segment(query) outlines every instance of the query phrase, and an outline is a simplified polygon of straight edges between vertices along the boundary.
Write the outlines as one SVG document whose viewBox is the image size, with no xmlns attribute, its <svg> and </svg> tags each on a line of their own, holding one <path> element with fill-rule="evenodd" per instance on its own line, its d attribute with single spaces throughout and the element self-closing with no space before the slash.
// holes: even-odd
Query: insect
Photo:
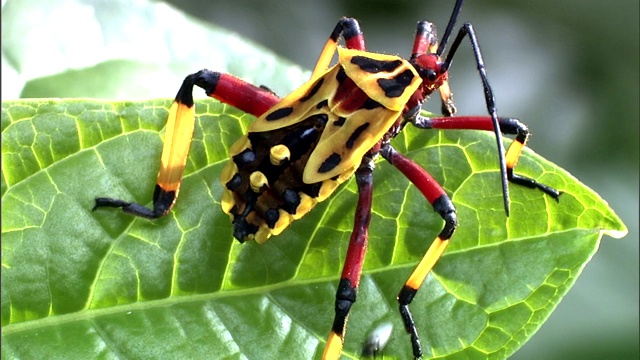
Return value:
<svg viewBox="0 0 640 360">
<path fill-rule="evenodd" d="M 390 338 L 393 328 L 393 324 L 386 322 L 381 324 L 374 328 L 368 336 L 363 344 L 362 349 L 361 356 L 364 358 L 377 358 L 380 353 L 381 355 L 385 346 Z"/>
<path fill-rule="evenodd" d="M 515 174 L 513 170 L 529 137 L 528 128 L 517 119 L 498 117 L 495 102 L 473 26 L 467 22 L 460 28 L 446 56 L 443 55 L 464 1 L 458 0 L 439 43 L 434 25 L 425 21 L 418 22 L 410 59 L 366 51 L 363 34 L 357 20 L 345 17 L 338 22 L 323 48 L 309 81 L 282 99 L 266 88 L 252 85 L 232 75 L 203 69 L 186 77 L 169 112 L 161 163 L 151 209 L 139 204 L 113 198 L 96 198 L 95 209 L 103 207 L 121 208 L 124 212 L 151 219 L 159 218 L 169 212 L 177 198 L 194 127 L 195 115 L 192 93 L 194 85 L 204 89 L 207 95 L 257 117 L 248 130 L 230 149 L 230 159 L 219 177 L 223 187 L 222 209 L 231 216 L 234 237 L 241 242 L 252 239 L 261 243 L 285 230 L 291 222 L 301 218 L 318 203 L 328 198 L 339 185 L 355 175 L 359 193 L 353 230 L 335 300 L 335 317 L 325 347 L 324 358 L 333 359 L 341 354 L 349 311 L 355 301 L 367 244 L 372 202 L 374 160 L 380 155 L 392 164 L 416 186 L 444 221 L 443 227 L 398 294 L 400 313 L 410 340 L 414 357 L 422 357 L 422 348 L 409 306 L 421 285 L 445 250 L 457 225 L 456 209 L 447 193 L 427 171 L 394 149 L 390 142 L 408 124 L 423 129 L 463 129 L 493 131 L 496 138 L 505 212 L 509 213 L 508 182 L 540 190 L 557 200 L 560 192 L 535 180 Z M 448 72 L 457 49 L 466 37 L 470 42 L 484 90 L 488 116 L 453 116 L 456 110 L 448 83 Z M 435 91 L 439 91 L 444 116 L 428 118 L 420 114 L 422 104 Z M 503 145 L 502 132 L 516 136 L 506 152 Z M 337 51 L 338 63 L 331 66 L 332 57 Z M 345 47 L 337 46 L 342 37 Z"/>
</svg>

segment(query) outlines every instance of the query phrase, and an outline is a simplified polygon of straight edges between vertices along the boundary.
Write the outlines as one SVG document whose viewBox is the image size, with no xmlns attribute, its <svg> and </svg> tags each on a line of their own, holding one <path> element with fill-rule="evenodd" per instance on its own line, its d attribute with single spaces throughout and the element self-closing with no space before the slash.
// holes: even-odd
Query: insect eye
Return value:
<svg viewBox="0 0 640 360">
<path fill-rule="evenodd" d="M 433 82 L 437 79 L 437 73 L 432 69 L 428 69 L 426 71 L 426 75 L 428 81 Z"/>
</svg>

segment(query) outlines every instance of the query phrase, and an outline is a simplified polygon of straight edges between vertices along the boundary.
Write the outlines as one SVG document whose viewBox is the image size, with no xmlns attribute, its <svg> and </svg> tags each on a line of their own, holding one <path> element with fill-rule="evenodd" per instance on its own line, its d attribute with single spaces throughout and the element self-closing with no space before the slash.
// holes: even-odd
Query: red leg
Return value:
<svg viewBox="0 0 640 360">
<path fill-rule="evenodd" d="M 432 24 L 425 21 L 420 21 L 417 26 L 417 30 L 412 53 L 414 55 L 432 53 L 436 54 L 440 57 L 444 52 L 445 48 L 456 22 L 462 6 L 463 0 L 457 0 L 442 39 L 440 45 L 437 44 L 437 37 L 435 29 Z"/>
<path fill-rule="evenodd" d="M 255 116 L 258 117 L 276 104 L 281 99 L 269 90 L 249 83 L 232 75 L 208 70 L 205 69 L 190 75 L 186 77 L 176 97 L 175 101 L 188 107 L 193 106 L 193 99 L 192 94 L 194 85 L 196 85 L 204 90 L 207 95 Z"/>
<path fill-rule="evenodd" d="M 424 54 L 435 54 L 438 58 L 443 54 L 450 36 L 452 32 L 458 16 L 460 12 L 463 1 L 457 0 L 453 10 L 444 34 L 439 45 L 435 27 L 431 23 L 424 21 L 418 22 L 412 53 L 412 58 Z M 442 113 L 448 116 L 455 114 L 457 110 L 454 103 L 453 96 L 447 80 L 437 89 L 441 97 L 442 107 Z M 448 68 L 450 64 L 450 59 L 445 66 Z"/>
<path fill-rule="evenodd" d="M 498 120 L 500 130 L 506 134 L 515 135 L 515 139 L 508 148 L 505 156 L 506 162 L 507 177 L 508 181 L 513 183 L 531 188 L 536 188 L 542 191 L 546 194 L 557 200 L 560 196 L 561 192 L 546 185 L 539 183 L 533 179 L 516 174 L 513 170 L 530 135 L 527 127 L 517 119 L 501 117 Z M 416 127 L 423 129 L 446 129 L 475 130 L 494 131 L 492 118 L 488 116 L 465 116 L 447 117 L 427 118 L 418 115 L 413 122 Z"/>
<path fill-rule="evenodd" d="M 417 25 L 416 33 L 412 50 L 412 57 L 422 54 L 434 53 L 437 46 L 438 41 L 435 27 L 430 23 L 426 21 L 420 21 Z"/>
<path fill-rule="evenodd" d="M 335 307 L 335 316 L 332 328 L 323 355 L 323 359 L 338 359 L 343 345 L 347 319 L 351 307 L 356 300 L 356 296 L 367 246 L 368 231 L 371 215 L 373 185 L 372 180 L 373 160 L 365 159 L 356 172 L 356 180 L 358 185 L 359 197 L 355 216 L 354 229 L 352 233 L 340 282 L 337 289 Z"/>
<path fill-rule="evenodd" d="M 438 41 L 435 27 L 431 23 L 424 21 L 419 21 L 417 26 L 411 58 L 414 59 L 419 56 L 425 54 L 435 54 L 438 48 Z M 457 110 L 454 103 L 453 96 L 449 86 L 448 80 L 444 80 L 438 89 L 441 99 L 442 104 L 441 108 L 443 114 L 450 116 L 456 113 Z"/>
<path fill-rule="evenodd" d="M 186 77 L 169 112 L 167 123 L 160 168 L 153 197 L 153 210 L 139 204 L 111 198 L 96 198 L 96 203 L 93 210 L 102 207 L 121 207 L 123 211 L 134 215 L 152 219 L 158 218 L 169 212 L 177 199 L 184 168 L 189 150 L 195 122 L 195 114 L 194 103 L 192 94 L 194 85 L 203 88 L 208 96 L 216 98 L 245 112 L 258 116 L 265 112 L 279 101 L 278 97 L 269 90 L 255 86 L 231 75 L 206 70 L 202 70 Z"/>
<path fill-rule="evenodd" d="M 423 194 L 438 214 L 442 217 L 445 222 L 443 229 L 432 243 L 420 262 L 406 281 L 398 296 L 399 308 L 406 330 L 410 334 L 414 357 L 419 359 L 422 354 L 418 333 L 409 308 L 411 302 L 422 284 L 447 247 L 450 239 L 454 232 L 457 225 L 456 211 L 449 197 L 443 189 L 431 175 L 417 164 L 396 151 L 389 144 L 381 148 L 381 155 L 403 173 Z"/>
</svg>

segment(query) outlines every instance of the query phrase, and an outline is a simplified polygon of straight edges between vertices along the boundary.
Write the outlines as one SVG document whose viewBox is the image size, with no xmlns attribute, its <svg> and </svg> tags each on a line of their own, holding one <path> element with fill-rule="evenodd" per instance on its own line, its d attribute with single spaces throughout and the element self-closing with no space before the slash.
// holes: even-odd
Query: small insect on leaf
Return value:
<svg viewBox="0 0 640 360">
<path fill-rule="evenodd" d="M 381 324 L 377 327 L 373 329 L 365 340 L 362 347 L 362 357 L 375 358 L 379 357 L 383 352 L 383 350 L 390 338 L 393 329 L 393 325 L 389 322 Z"/>
</svg>

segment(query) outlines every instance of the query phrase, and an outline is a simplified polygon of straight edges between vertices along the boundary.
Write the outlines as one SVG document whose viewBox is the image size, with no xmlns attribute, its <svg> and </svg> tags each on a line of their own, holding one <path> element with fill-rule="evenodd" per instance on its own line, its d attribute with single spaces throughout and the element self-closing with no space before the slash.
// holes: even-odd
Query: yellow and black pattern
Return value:
<svg viewBox="0 0 640 360">
<path fill-rule="evenodd" d="M 294 220 L 301 218 L 318 203 L 330 196 L 340 184 L 352 176 L 365 154 L 378 142 L 401 115 L 404 105 L 421 84 L 421 79 L 408 62 L 398 57 L 338 48 L 339 64 L 329 69 L 319 77 L 311 80 L 283 99 L 249 126 L 249 133 L 237 141 L 230 150 L 231 159 L 222 172 L 221 181 L 225 188 L 222 201 L 223 210 L 232 217 L 235 237 L 242 240 L 254 239 L 260 243 L 281 232 Z"/>
<path fill-rule="evenodd" d="M 361 89 L 372 99 L 380 103 L 390 110 L 401 111 L 407 103 L 409 99 L 423 82 L 414 67 L 407 61 L 399 57 L 385 54 L 372 53 L 350 49 L 338 48 L 340 64 L 344 67 L 346 75 L 355 82 L 357 86 Z"/>
</svg>

